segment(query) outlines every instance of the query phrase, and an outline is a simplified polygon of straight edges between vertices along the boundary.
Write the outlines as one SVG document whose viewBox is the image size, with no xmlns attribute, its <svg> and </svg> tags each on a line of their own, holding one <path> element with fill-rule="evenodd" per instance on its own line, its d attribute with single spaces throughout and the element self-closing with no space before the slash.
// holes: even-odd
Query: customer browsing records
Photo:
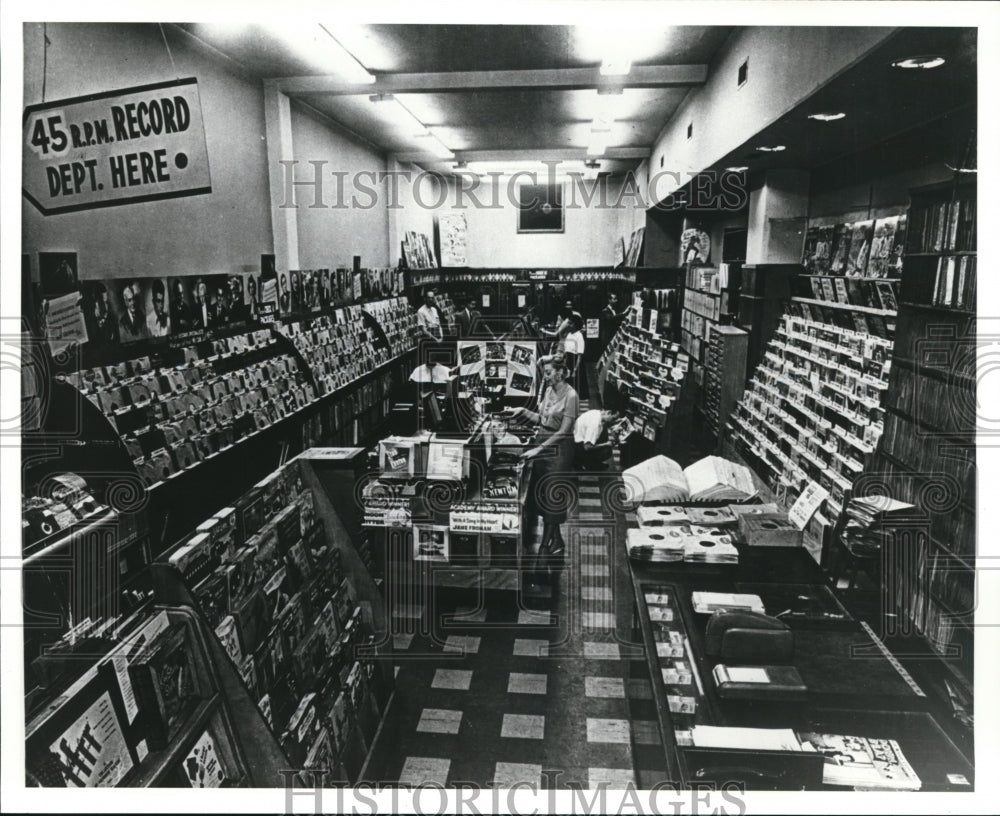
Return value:
<svg viewBox="0 0 1000 816">
<path fill-rule="evenodd" d="M 543 365 L 543 376 L 547 386 L 538 406 L 538 413 L 524 408 L 516 408 L 512 413 L 513 418 L 537 426 L 535 445 L 521 455 L 531 469 L 528 502 L 534 516 L 540 514 L 543 519 L 543 535 L 538 545 L 527 544 L 528 556 L 534 556 L 537 563 L 536 578 L 550 565 L 550 560 L 561 561 L 565 550 L 565 543 L 560 527 L 566 520 L 571 497 L 572 480 L 566 479 L 566 486 L 560 482 L 557 488 L 555 483 L 559 474 L 567 474 L 571 471 L 574 451 L 573 429 L 579 410 L 578 394 L 566 380 L 565 359 L 557 355 L 546 359 Z M 528 525 L 525 529 L 532 530 L 534 525 Z"/>
</svg>

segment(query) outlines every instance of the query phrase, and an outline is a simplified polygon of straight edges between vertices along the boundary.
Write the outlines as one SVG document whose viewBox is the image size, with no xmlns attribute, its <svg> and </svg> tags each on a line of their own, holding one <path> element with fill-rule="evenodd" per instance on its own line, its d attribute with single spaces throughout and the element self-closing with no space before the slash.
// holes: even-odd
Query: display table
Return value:
<svg viewBox="0 0 1000 816">
<path fill-rule="evenodd" d="M 372 530 L 374 549 L 383 564 L 382 574 L 390 576 L 393 585 L 419 586 L 430 592 L 436 586 L 446 587 L 521 590 L 524 530 L 533 529 L 527 503 L 529 472 L 518 459 L 531 442 L 526 436 L 513 437 L 506 428 L 499 434 L 488 416 L 477 421 L 464 446 L 469 458 L 469 477 L 460 481 L 419 478 L 404 480 L 378 478 L 378 473 L 370 474 L 362 493 L 365 527 Z"/>
<path fill-rule="evenodd" d="M 691 731 L 696 726 L 726 726 L 792 730 L 895 740 L 921 782 L 921 790 L 972 790 L 974 769 L 939 726 L 924 692 L 886 651 L 873 630 L 852 618 L 831 593 L 817 564 L 805 549 L 790 547 L 749 548 L 738 544 L 740 561 L 732 565 L 639 562 L 628 558 L 637 622 L 644 646 L 668 774 L 681 784 L 739 781 L 751 788 L 785 790 L 831 788 L 823 783 L 822 755 L 764 750 L 694 747 Z M 712 674 L 718 663 L 741 664 L 707 655 L 705 632 L 709 615 L 696 613 L 691 598 L 695 591 L 757 594 L 762 599 L 767 615 L 780 617 L 792 628 L 795 646 L 793 658 L 782 663 L 796 667 L 807 689 L 804 699 L 772 701 L 721 699 Z M 809 597 L 803 613 L 790 612 L 801 598 Z"/>
</svg>

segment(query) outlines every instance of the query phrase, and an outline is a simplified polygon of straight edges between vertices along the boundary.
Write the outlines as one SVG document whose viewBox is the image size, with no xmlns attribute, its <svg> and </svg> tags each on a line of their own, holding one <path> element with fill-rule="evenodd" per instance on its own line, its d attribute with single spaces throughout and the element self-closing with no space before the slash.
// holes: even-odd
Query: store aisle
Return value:
<svg viewBox="0 0 1000 816">
<path fill-rule="evenodd" d="M 660 778 L 654 753 L 662 751 L 651 710 L 639 710 L 640 719 L 631 719 L 627 696 L 652 699 L 640 648 L 629 645 L 630 605 L 621 598 L 625 548 L 615 545 L 615 521 L 601 494 L 609 490 L 618 461 L 608 473 L 580 475 L 578 503 L 566 526 L 567 563 L 548 610 L 519 608 L 515 593 L 500 591 L 439 593 L 432 607 L 413 606 L 396 609 L 393 626 L 398 668 L 396 703 L 400 722 L 398 748 L 384 781 L 405 784 L 435 783 L 453 786 L 461 783 L 504 786 L 525 783 L 542 789 L 650 784 Z"/>
</svg>

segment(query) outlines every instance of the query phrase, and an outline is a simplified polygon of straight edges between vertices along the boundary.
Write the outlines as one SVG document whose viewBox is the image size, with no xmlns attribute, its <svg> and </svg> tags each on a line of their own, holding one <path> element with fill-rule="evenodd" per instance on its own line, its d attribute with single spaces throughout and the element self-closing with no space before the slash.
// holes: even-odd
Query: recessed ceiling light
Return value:
<svg viewBox="0 0 1000 816">
<path fill-rule="evenodd" d="M 740 173 L 745 172 L 749 170 L 749 166 L 734 166 L 725 168 L 725 172 Z"/>
<path fill-rule="evenodd" d="M 755 149 L 760 152 L 764 152 L 768 153 L 773 152 L 780 152 L 786 149 L 785 145 L 767 145 L 763 146 L 759 146 Z"/>
<path fill-rule="evenodd" d="M 808 115 L 807 118 L 822 122 L 828 122 L 840 120 L 846 117 L 846 113 L 842 112 L 824 112 Z"/>
<path fill-rule="evenodd" d="M 897 60 L 892 62 L 891 66 L 895 68 L 910 70 L 926 70 L 935 68 L 941 66 L 946 62 L 945 58 L 939 55 L 921 55 L 919 56 L 913 56 Z"/>
</svg>

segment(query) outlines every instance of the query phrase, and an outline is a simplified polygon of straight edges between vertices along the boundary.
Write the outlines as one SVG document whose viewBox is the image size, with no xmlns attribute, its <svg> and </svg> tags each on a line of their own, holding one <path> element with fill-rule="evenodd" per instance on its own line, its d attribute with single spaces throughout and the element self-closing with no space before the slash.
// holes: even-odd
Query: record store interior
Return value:
<svg viewBox="0 0 1000 816">
<path fill-rule="evenodd" d="M 733 784 L 750 791 L 975 792 L 977 28 L 647 25 L 622 33 L 584 25 L 342 24 L 301 20 L 280 24 L 27 22 L 24 27 L 21 253 L 21 553 L 25 786 L 51 788 L 525 787 L 532 790 L 671 789 Z"/>
</svg>

